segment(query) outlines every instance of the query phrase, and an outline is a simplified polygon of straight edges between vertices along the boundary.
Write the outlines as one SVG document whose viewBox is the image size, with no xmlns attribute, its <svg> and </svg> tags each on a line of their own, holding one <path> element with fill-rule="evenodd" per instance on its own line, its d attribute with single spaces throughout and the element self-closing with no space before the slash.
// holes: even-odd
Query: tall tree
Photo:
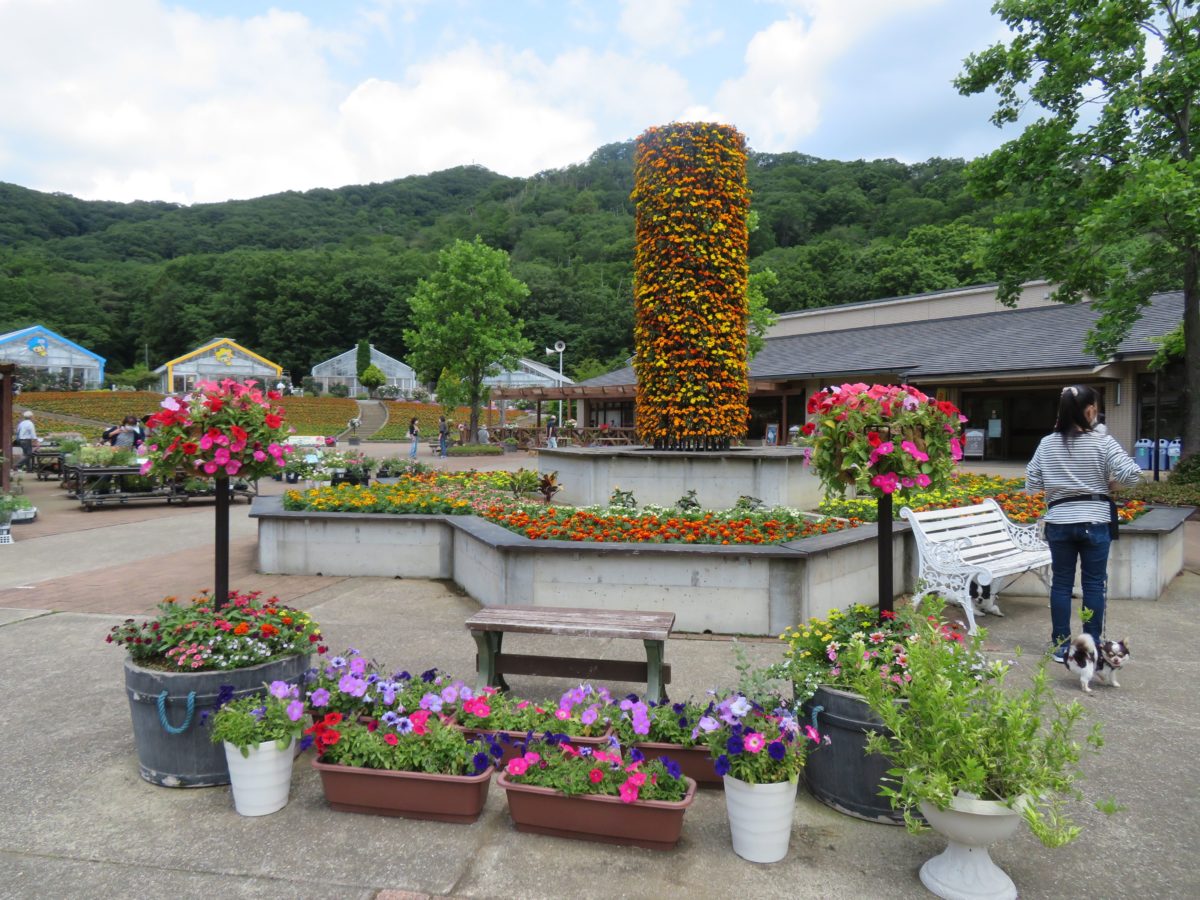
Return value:
<svg viewBox="0 0 1200 900">
<path fill-rule="evenodd" d="M 480 407 L 484 398 L 484 378 L 516 365 L 517 358 L 530 352 L 533 345 L 521 336 L 523 323 L 513 314 L 528 294 L 528 288 L 511 274 L 508 253 L 490 248 L 478 237 L 472 242 L 458 240 L 438 254 L 435 271 L 419 282 L 410 300 L 415 328 L 404 332 L 405 341 L 410 350 L 409 361 L 425 381 L 447 371 L 462 381 L 470 409 L 470 434 L 473 441 L 477 433 Z"/>
<path fill-rule="evenodd" d="M 362 377 L 372 364 L 371 360 L 370 345 L 368 339 L 360 339 L 357 344 L 356 355 L 356 373 L 361 383 Z"/>
<path fill-rule="evenodd" d="M 1015 139 L 969 166 L 970 183 L 983 199 L 1014 196 L 1025 201 L 997 218 L 997 230 L 988 250 L 991 266 L 1000 276 L 1002 300 L 1014 301 L 1021 281 L 1040 276 L 1060 283 L 1054 299 L 1073 303 L 1088 293 L 1102 314 L 1088 339 L 1088 351 L 1108 359 L 1142 312 L 1152 291 L 1182 283 L 1184 294 L 1185 398 L 1185 445 L 1191 453 L 1200 448 L 1200 167 L 1195 153 L 1200 131 L 1200 20 L 1195 0 L 997 0 L 992 9 L 1013 31 L 1012 39 L 967 57 L 956 85 L 964 95 L 995 89 L 999 104 L 991 120 L 998 125 L 1016 122 L 1031 105 L 1042 113 Z"/>
</svg>

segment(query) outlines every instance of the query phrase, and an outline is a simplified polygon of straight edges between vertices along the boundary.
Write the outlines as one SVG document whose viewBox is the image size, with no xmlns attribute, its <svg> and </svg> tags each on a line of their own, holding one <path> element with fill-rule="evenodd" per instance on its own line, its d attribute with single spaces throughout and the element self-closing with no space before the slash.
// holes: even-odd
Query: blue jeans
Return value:
<svg viewBox="0 0 1200 900">
<path fill-rule="evenodd" d="M 1045 523 L 1045 536 L 1049 545 L 1052 561 L 1052 581 L 1050 595 L 1052 626 L 1052 639 L 1056 646 L 1071 638 L 1071 604 L 1077 561 L 1080 567 L 1083 595 L 1082 608 L 1092 612 L 1092 617 L 1082 628 L 1098 642 L 1104 629 L 1107 565 L 1111 540 L 1108 523 L 1073 523 L 1069 524 Z"/>
<path fill-rule="evenodd" d="M 413 437 L 411 440 L 411 445 L 409 455 L 409 459 L 415 459 L 417 458 L 419 442 L 419 437 Z"/>
<path fill-rule="evenodd" d="M 439 436 L 439 454 L 441 458 L 446 458 L 448 455 L 447 451 L 448 447 L 448 442 L 447 435 L 443 434 Z"/>
</svg>

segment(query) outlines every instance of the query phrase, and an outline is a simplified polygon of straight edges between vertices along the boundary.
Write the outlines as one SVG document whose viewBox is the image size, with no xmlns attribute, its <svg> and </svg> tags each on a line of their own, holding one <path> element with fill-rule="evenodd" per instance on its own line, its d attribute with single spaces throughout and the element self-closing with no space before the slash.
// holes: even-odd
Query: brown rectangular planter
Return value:
<svg viewBox="0 0 1200 900">
<path fill-rule="evenodd" d="M 480 816 L 487 798 L 492 772 L 490 767 L 478 775 L 455 776 L 425 773 L 370 769 L 324 763 L 314 758 L 313 767 L 320 774 L 327 802 L 333 810 L 455 823 L 472 823 Z"/>
<path fill-rule="evenodd" d="M 678 744 L 650 742 L 639 742 L 632 745 L 641 751 L 647 759 L 670 758 L 678 764 L 683 774 L 697 782 L 700 787 L 723 788 L 723 778 L 716 774 L 711 756 L 707 747 L 701 746 L 687 747 Z"/>
<path fill-rule="evenodd" d="M 502 748 L 503 756 L 493 762 L 500 770 L 512 759 L 522 755 L 527 732 L 519 731 L 485 730 L 456 725 L 468 737 L 490 736 Z M 592 737 L 568 736 L 569 742 L 575 746 L 584 746 L 599 747 L 607 745 L 612 733 L 611 726 L 603 734 Z M 534 731 L 535 736 L 546 733 L 543 731 Z"/>
<path fill-rule="evenodd" d="M 588 795 L 567 796 L 548 788 L 511 782 L 504 772 L 499 772 L 496 784 L 507 792 L 510 815 L 518 831 L 575 839 L 634 846 L 656 850 L 673 850 L 680 839 L 684 814 L 694 799 L 696 788 L 695 780 L 687 779 L 687 794 L 678 802 L 652 801 L 622 802 L 618 796 Z"/>
</svg>

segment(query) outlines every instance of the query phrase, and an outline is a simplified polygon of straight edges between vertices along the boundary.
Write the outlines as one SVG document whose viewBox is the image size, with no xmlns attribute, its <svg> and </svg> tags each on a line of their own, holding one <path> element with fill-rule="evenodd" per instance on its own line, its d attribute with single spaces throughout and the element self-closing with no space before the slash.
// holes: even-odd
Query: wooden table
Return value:
<svg viewBox="0 0 1200 900">
<path fill-rule="evenodd" d="M 663 662 L 665 645 L 675 622 L 675 613 L 516 605 L 485 608 L 467 620 L 466 625 L 478 646 L 476 688 L 491 686 L 508 690 L 503 674 L 518 674 L 641 682 L 647 683 L 647 699 L 662 700 L 665 696 L 664 685 L 670 682 L 670 667 Z M 501 651 L 504 633 L 515 633 L 642 640 L 646 651 L 646 662 L 555 656 L 507 654 Z"/>
</svg>

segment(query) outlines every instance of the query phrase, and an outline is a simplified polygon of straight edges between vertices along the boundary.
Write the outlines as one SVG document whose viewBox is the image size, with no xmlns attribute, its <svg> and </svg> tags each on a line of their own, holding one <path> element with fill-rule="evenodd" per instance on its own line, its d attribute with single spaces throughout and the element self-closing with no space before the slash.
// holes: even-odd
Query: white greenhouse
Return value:
<svg viewBox="0 0 1200 900">
<path fill-rule="evenodd" d="M 360 385 L 357 378 L 357 347 L 315 365 L 311 371 L 311 376 L 324 393 L 328 393 L 330 386 L 343 385 L 348 389 L 350 397 L 368 393 L 367 389 Z M 385 385 L 406 392 L 412 391 L 417 383 L 414 370 L 403 362 L 381 352 L 371 345 L 370 350 L 371 363 L 380 369 L 387 378 Z"/>
<path fill-rule="evenodd" d="M 166 393 L 181 393 L 193 390 L 199 381 L 220 381 L 228 378 L 240 381 L 252 379 L 271 389 L 281 380 L 282 367 L 247 349 L 228 338 L 218 338 L 158 367 L 155 372 L 160 375 L 160 390 Z"/>
<path fill-rule="evenodd" d="M 515 368 L 484 379 L 484 385 L 494 388 L 545 387 L 554 387 L 573 384 L 573 379 L 559 374 L 557 370 L 532 360 L 521 358 Z"/>
<path fill-rule="evenodd" d="M 67 389 L 99 389 L 104 381 L 105 358 L 40 325 L 36 325 L 0 335 L 0 361 L 11 362 L 26 370 L 41 383 Z"/>
</svg>

